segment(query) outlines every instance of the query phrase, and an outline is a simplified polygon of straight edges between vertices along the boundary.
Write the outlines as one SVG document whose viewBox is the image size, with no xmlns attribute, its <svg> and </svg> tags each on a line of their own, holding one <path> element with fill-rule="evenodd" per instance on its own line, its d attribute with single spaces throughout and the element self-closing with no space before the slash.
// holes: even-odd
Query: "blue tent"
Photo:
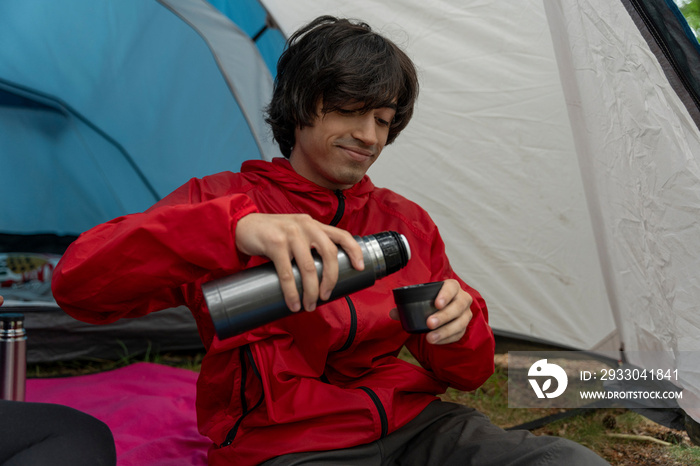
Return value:
<svg viewBox="0 0 700 466">
<path fill-rule="evenodd" d="M 15 0 L 0 3 L 0 45 L 0 171 L 3 175 L 0 192 L 4 205 L 0 233 L 76 235 L 97 224 L 127 213 L 144 210 L 189 178 L 239 168 L 242 160 L 274 156 L 277 151 L 265 127 L 261 110 L 269 99 L 272 83 L 271 69 L 285 42 L 279 31 L 265 29 L 266 13 L 257 2 L 215 2 L 221 11 L 202 1 L 165 0 L 161 1 L 126 0 L 117 2 L 73 0 L 58 2 Z M 251 36 L 259 34 L 260 47 L 267 55 L 267 65 Z M 220 11 L 227 12 L 241 27 L 237 26 Z"/>
<path fill-rule="evenodd" d="M 193 319 L 186 308 L 171 309 L 136 321 L 123 321 L 105 327 L 83 324 L 61 313 L 50 294 L 50 272 L 69 243 L 82 232 L 109 219 L 144 210 L 190 178 L 228 170 L 236 171 L 245 159 L 270 158 L 279 153 L 264 123 L 262 110 L 270 99 L 275 63 L 284 46 L 284 36 L 274 28 L 266 10 L 256 0 L 206 1 L 200 0 L 69 0 L 58 2 L 35 0 L 7 0 L 0 3 L 0 197 L 3 206 L 0 218 L 0 293 L 6 298 L 5 312 L 20 309 L 25 315 L 29 336 L 29 361 L 113 356 L 144 351 L 151 345 L 161 350 L 201 347 Z"/>
</svg>

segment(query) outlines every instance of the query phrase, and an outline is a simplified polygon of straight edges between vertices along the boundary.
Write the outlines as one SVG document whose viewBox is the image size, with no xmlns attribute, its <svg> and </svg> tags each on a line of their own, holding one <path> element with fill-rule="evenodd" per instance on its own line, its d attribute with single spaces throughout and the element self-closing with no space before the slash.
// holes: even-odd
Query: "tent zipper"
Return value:
<svg viewBox="0 0 700 466">
<path fill-rule="evenodd" d="M 334 191 L 335 194 L 338 200 L 338 206 L 335 215 L 329 224 L 332 226 L 336 226 L 340 221 L 344 213 L 345 207 L 345 197 L 341 190 L 339 189 Z"/>
<path fill-rule="evenodd" d="M 384 438 L 388 433 L 388 420 L 386 412 L 377 394 L 371 389 L 367 387 L 362 386 L 358 388 L 364 391 L 371 399 L 374 403 L 380 417 L 381 427 L 381 433 L 380 438 Z"/>
</svg>

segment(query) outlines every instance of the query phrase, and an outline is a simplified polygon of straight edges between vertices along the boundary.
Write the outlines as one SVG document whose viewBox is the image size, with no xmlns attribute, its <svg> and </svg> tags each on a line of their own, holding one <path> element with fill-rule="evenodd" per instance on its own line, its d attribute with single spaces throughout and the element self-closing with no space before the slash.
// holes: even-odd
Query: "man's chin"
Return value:
<svg viewBox="0 0 700 466">
<path fill-rule="evenodd" d="M 335 189 L 345 190 L 350 188 L 356 184 L 361 181 L 364 175 L 364 171 L 361 176 L 346 176 L 338 177 L 331 182 L 335 187 Z"/>
</svg>

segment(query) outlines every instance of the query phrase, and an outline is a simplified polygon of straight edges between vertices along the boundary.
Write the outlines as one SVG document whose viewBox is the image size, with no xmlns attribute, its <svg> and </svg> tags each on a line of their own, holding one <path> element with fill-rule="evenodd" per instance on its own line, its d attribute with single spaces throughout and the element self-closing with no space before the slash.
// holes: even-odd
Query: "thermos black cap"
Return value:
<svg viewBox="0 0 700 466">
<path fill-rule="evenodd" d="M 386 266 L 386 276 L 401 269 L 406 266 L 410 257 L 410 248 L 404 236 L 394 231 L 385 231 L 373 235 L 381 248 Z"/>
</svg>

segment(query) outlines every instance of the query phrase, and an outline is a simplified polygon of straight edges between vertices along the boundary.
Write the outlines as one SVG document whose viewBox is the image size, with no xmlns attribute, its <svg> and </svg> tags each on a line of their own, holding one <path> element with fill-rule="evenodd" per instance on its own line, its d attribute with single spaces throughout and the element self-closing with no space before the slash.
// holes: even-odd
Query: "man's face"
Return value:
<svg viewBox="0 0 700 466">
<path fill-rule="evenodd" d="M 357 111 L 362 107 L 362 103 L 349 104 L 336 111 L 322 114 L 322 105 L 319 101 L 314 124 L 295 131 L 295 144 L 290 156 L 290 162 L 297 173 L 319 185 L 333 190 L 349 188 L 359 181 L 378 157 L 387 141 L 390 126 L 395 114 L 394 107 L 384 107 L 370 110 L 364 113 Z"/>
</svg>

